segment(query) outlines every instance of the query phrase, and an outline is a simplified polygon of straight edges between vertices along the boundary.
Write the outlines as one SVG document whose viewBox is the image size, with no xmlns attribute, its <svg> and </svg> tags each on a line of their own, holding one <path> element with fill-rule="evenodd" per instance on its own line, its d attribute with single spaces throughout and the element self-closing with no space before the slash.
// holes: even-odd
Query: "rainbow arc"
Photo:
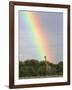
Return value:
<svg viewBox="0 0 72 90">
<path fill-rule="evenodd" d="M 26 27 L 29 33 L 30 36 L 31 34 L 32 40 L 36 48 L 36 51 L 37 55 L 43 59 L 45 55 L 49 61 L 50 59 L 50 51 L 48 47 L 47 49 L 48 46 L 47 47 L 46 44 L 47 43 L 47 46 L 48 44 L 48 42 L 47 42 L 46 41 L 46 37 L 44 33 L 43 32 L 42 33 L 43 29 L 41 25 L 38 17 L 34 12 L 25 11 L 24 10 L 21 14 L 23 18 L 23 20 L 26 25 Z"/>
</svg>

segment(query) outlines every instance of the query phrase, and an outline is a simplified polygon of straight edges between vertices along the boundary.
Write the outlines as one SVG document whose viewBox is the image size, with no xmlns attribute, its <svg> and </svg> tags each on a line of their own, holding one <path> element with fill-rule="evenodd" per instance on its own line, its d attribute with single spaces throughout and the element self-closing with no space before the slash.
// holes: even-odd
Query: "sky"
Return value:
<svg viewBox="0 0 72 90">
<path fill-rule="evenodd" d="M 19 60 L 23 60 L 22 61 L 29 59 L 34 59 L 39 60 L 41 60 L 39 61 L 44 60 L 44 56 L 46 56 L 48 61 L 52 62 L 57 63 L 60 61 L 63 61 L 63 13 L 61 12 L 46 12 L 40 11 L 42 12 L 34 11 L 26 11 L 20 10 L 18 14 L 19 17 L 18 18 L 19 22 L 18 20 L 19 31 L 17 32 L 19 32 L 18 36 L 19 40 L 18 38 L 19 42 L 18 40 L 19 44 Z"/>
</svg>

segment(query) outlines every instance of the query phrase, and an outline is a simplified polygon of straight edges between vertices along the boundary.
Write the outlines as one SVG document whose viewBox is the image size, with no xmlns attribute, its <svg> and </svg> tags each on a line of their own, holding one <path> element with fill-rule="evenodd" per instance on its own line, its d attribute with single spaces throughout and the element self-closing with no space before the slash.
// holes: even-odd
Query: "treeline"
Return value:
<svg viewBox="0 0 72 90">
<path fill-rule="evenodd" d="M 25 78 L 29 77 L 27 78 L 32 77 L 36 77 L 45 76 L 54 77 L 58 77 L 63 75 L 63 62 L 61 61 L 57 64 L 52 63 L 43 61 L 40 61 L 32 59 L 31 60 L 27 60 L 23 62 L 21 61 L 19 61 L 19 78 L 24 78 L 25 76 Z"/>
</svg>

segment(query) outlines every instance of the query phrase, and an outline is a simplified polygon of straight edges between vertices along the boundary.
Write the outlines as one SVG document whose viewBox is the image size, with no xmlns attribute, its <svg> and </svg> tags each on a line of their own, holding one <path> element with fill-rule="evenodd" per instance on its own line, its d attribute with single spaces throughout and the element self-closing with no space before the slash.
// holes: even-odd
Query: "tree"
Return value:
<svg viewBox="0 0 72 90">
<path fill-rule="evenodd" d="M 19 77 L 21 78 L 26 77 L 30 78 L 28 77 L 31 77 L 38 76 L 36 77 L 41 76 L 50 76 L 51 77 L 63 75 L 63 62 L 61 61 L 57 64 L 51 63 L 47 61 L 48 62 L 36 60 L 35 59 L 31 59 L 29 60 L 25 60 L 24 62 L 20 61 L 19 64 Z"/>
<path fill-rule="evenodd" d="M 61 60 L 57 65 L 57 71 L 58 75 L 63 75 L 63 62 Z"/>
</svg>

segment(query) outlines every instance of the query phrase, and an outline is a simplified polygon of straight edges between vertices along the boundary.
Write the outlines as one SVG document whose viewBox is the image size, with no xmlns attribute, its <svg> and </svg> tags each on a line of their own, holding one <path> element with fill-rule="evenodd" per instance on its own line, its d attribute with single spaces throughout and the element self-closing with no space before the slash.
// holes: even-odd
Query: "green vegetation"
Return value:
<svg viewBox="0 0 72 90">
<path fill-rule="evenodd" d="M 32 59 L 31 60 L 27 60 L 23 62 L 21 61 L 19 61 L 19 78 L 31 78 L 35 77 L 33 78 L 38 77 L 46 77 L 44 76 L 48 77 L 46 76 L 51 77 L 59 77 L 63 76 L 63 62 L 62 61 L 57 64 L 51 63 L 47 61 L 48 62 L 43 61 L 40 61 Z"/>
</svg>

